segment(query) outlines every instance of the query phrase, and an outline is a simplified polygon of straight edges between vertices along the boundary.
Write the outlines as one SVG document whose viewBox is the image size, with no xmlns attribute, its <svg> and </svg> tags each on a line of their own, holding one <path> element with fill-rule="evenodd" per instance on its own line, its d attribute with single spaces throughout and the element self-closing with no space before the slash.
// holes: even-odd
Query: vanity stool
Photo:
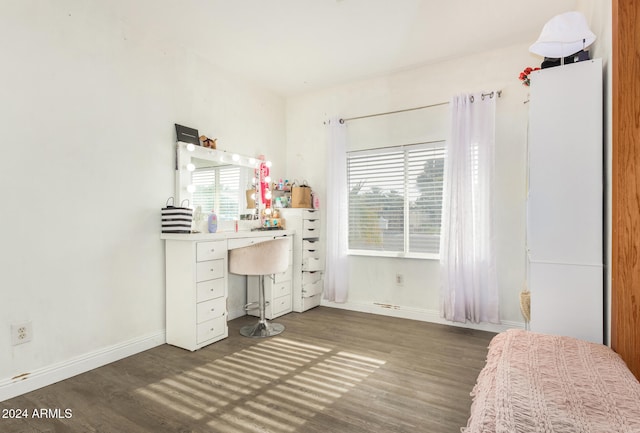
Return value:
<svg viewBox="0 0 640 433">
<path fill-rule="evenodd" d="M 260 318 L 257 324 L 244 326 L 240 330 L 240 334 L 247 337 L 259 338 L 277 335 L 284 331 L 284 325 L 268 322 L 265 318 L 265 296 L 264 279 L 265 275 L 271 275 L 287 271 L 289 264 L 289 238 L 278 238 L 273 240 L 260 242 L 249 246 L 229 250 L 229 272 L 240 275 L 259 276 L 259 297 L 258 306 L 260 313 Z"/>
</svg>

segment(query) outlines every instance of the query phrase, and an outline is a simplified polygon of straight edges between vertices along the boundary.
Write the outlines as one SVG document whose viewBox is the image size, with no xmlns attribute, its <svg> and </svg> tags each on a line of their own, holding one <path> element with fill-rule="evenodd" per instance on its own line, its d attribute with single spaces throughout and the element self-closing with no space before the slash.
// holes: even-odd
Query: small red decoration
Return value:
<svg viewBox="0 0 640 433">
<path fill-rule="evenodd" d="M 539 66 L 535 68 L 527 67 L 520 73 L 519 78 L 522 82 L 522 84 L 526 86 L 530 86 L 530 81 L 529 74 L 533 71 L 540 70 Z"/>
</svg>

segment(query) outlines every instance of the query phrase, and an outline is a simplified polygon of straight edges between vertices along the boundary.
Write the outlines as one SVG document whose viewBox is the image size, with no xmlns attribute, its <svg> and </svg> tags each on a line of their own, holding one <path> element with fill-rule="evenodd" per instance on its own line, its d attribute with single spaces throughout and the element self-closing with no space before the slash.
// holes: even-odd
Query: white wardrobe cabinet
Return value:
<svg viewBox="0 0 640 433">
<path fill-rule="evenodd" d="M 531 330 L 546 333 L 571 336 L 598 343 L 603 343 L 603 205 L 602 62 L 596 59 L 532 72 L 531 79 L 529 113 L 527 233 L 529 287 L 531 292 Z"/>
</svg>

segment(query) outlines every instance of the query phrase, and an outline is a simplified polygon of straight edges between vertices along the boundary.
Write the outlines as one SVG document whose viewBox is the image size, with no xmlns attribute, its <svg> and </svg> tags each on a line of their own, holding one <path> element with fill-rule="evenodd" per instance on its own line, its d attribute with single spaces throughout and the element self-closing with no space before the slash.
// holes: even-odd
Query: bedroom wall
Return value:
<svg viewBox="0 0 640 433">
<path fill-rule="evenodd" d="M 0 172 L 0 196 L 3 202 L 0 262 L 3 270 L 0 288 L 0 400 L 164 342 L 164 253 L 160 233 L 159 210 L 174 190 L 174 122 L 195 127 L 202 133 L 218 138 L 219 148 L 249 155 L 266 154 L 274 163 L 274 168 L 284 167 L 284 99 L 221 72 L 185 47 L 154 42 L 155 29 L 126 23 L 114 3 L 78 0 L 43 1 L 27 0 L 0 4 L 0 49 L 4 55 L 0 76 L 3 90 L 0 105 L 0 129 L 3 133 L 3 168 Z M 32 322 L 33 341 L 17 346 L 11 345 L 10 324 Z M 231 301 L 242 305 L 243 298 Z"/>
<path fill-rule="evenodd" d="M 528 52 L 528 45 L 519 45 L 507 48 L 460 58 L 332 88 L 287 99 L 287 141 L 289 148 L 287 163 L 289 177 L 307 179 L 325 202 L 332 199 L 325 196 L 324 182 L 325 160 L 324 126 L 323 121 L 334 115 L 345 118 L 408 108 L 447 101 L 454 94 L 484 90 L 501 89 L 502 95 L 497 104 L 496 194 L 497 260 L 501 306 L 501 317 L 505 326 L 523 326 L 519 306 L 519 295 L 525 280 L 524 260 L 525 206 L 525 168 L 527 119 L 527 88 L 521 85 L 517 75 L 526 67 L 539 65 L 542 59 Z M 338 307 L 439 322 L 439 277 L 438 260 L 428 260 L 349 256 L 350 290 L 347 304 L 326 304 Z M 402 287 L 395 285 L 395 273 L 401 273 L 406 277 Z M 486 329 L 503 329 L 495 326 L 477 326 Z"/>
<path fill-rule="evenodd" d="M 287 100 L 288 177 L 307 179 L 325 202 L 331 198 L 325 196 L 324 182 L 325 164 L 325 138 L 323 121 L 332 116 L 345 118 L 402 109 L 447 101 L 452 95 L 463 92 L 498 88 L 504 91 L 498 103 L 496 168 L 497 192 L 496 202 L 497 252 L 502 327 L 464 325 L 494 330 L 524 325 L 519 305 L 519 294 L 525 282 L 525 238 L 526 170 L 527 90 L 518 80 L 518 73 L 527 66 L 539 66 L 543 59 L 530 53 L 526 44 L 446 61 L 297 96 Z M 440 280 L 437 260 L 426 260 L 349 256 L 349 298 L 346 304 L 324 303 L 332 306 L 438 322 L 442 322 L 438 314 Z M 611 26 L 611 0 L 579 0 L 576 9 L 584 13 L 598 39 L 592 50 L 592 56 L 603 58 L 607 78 L 607 65 L 610 60 Z M 605 113 L 605 147 L 610 150 L 610 105 L 611 95 L 607 89 Z M 399 288 L 395 283 L 396 272 L 405 275 L 404 284 Z M 611 88 L 609 75 L 605 88 Z"/>
</svg>

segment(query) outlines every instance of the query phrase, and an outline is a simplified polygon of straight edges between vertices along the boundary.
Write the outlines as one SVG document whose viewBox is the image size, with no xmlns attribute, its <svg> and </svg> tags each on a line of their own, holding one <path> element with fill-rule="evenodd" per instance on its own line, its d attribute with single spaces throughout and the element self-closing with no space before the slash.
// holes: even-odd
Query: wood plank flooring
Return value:
<svg viewBox="0 0 640 433">
<path fill-rule="evenodd" d="M 345 433 L 458 432 L 467 422 L 471 401 L 469 394 L 484 363 L 492 333 L 322 307 L 301 314 L 292 313 L 275 320 L 287 327 L 282 335 L 268 339 L 249 339 L 238 335 L 239 327 L 258 319 L 243 317 L 229 322 L 230 338 L 194 352 L 164 345 L 13 399 L 0 403 L 0 415 L 11 409 L 27 410 L 28 419 L 0 419 L 0 431 L 4 433 L 146 432 L 281 433 Z M 43 409 L 48 410 L 42 418 L 33 417 Z"/>
</svg>

